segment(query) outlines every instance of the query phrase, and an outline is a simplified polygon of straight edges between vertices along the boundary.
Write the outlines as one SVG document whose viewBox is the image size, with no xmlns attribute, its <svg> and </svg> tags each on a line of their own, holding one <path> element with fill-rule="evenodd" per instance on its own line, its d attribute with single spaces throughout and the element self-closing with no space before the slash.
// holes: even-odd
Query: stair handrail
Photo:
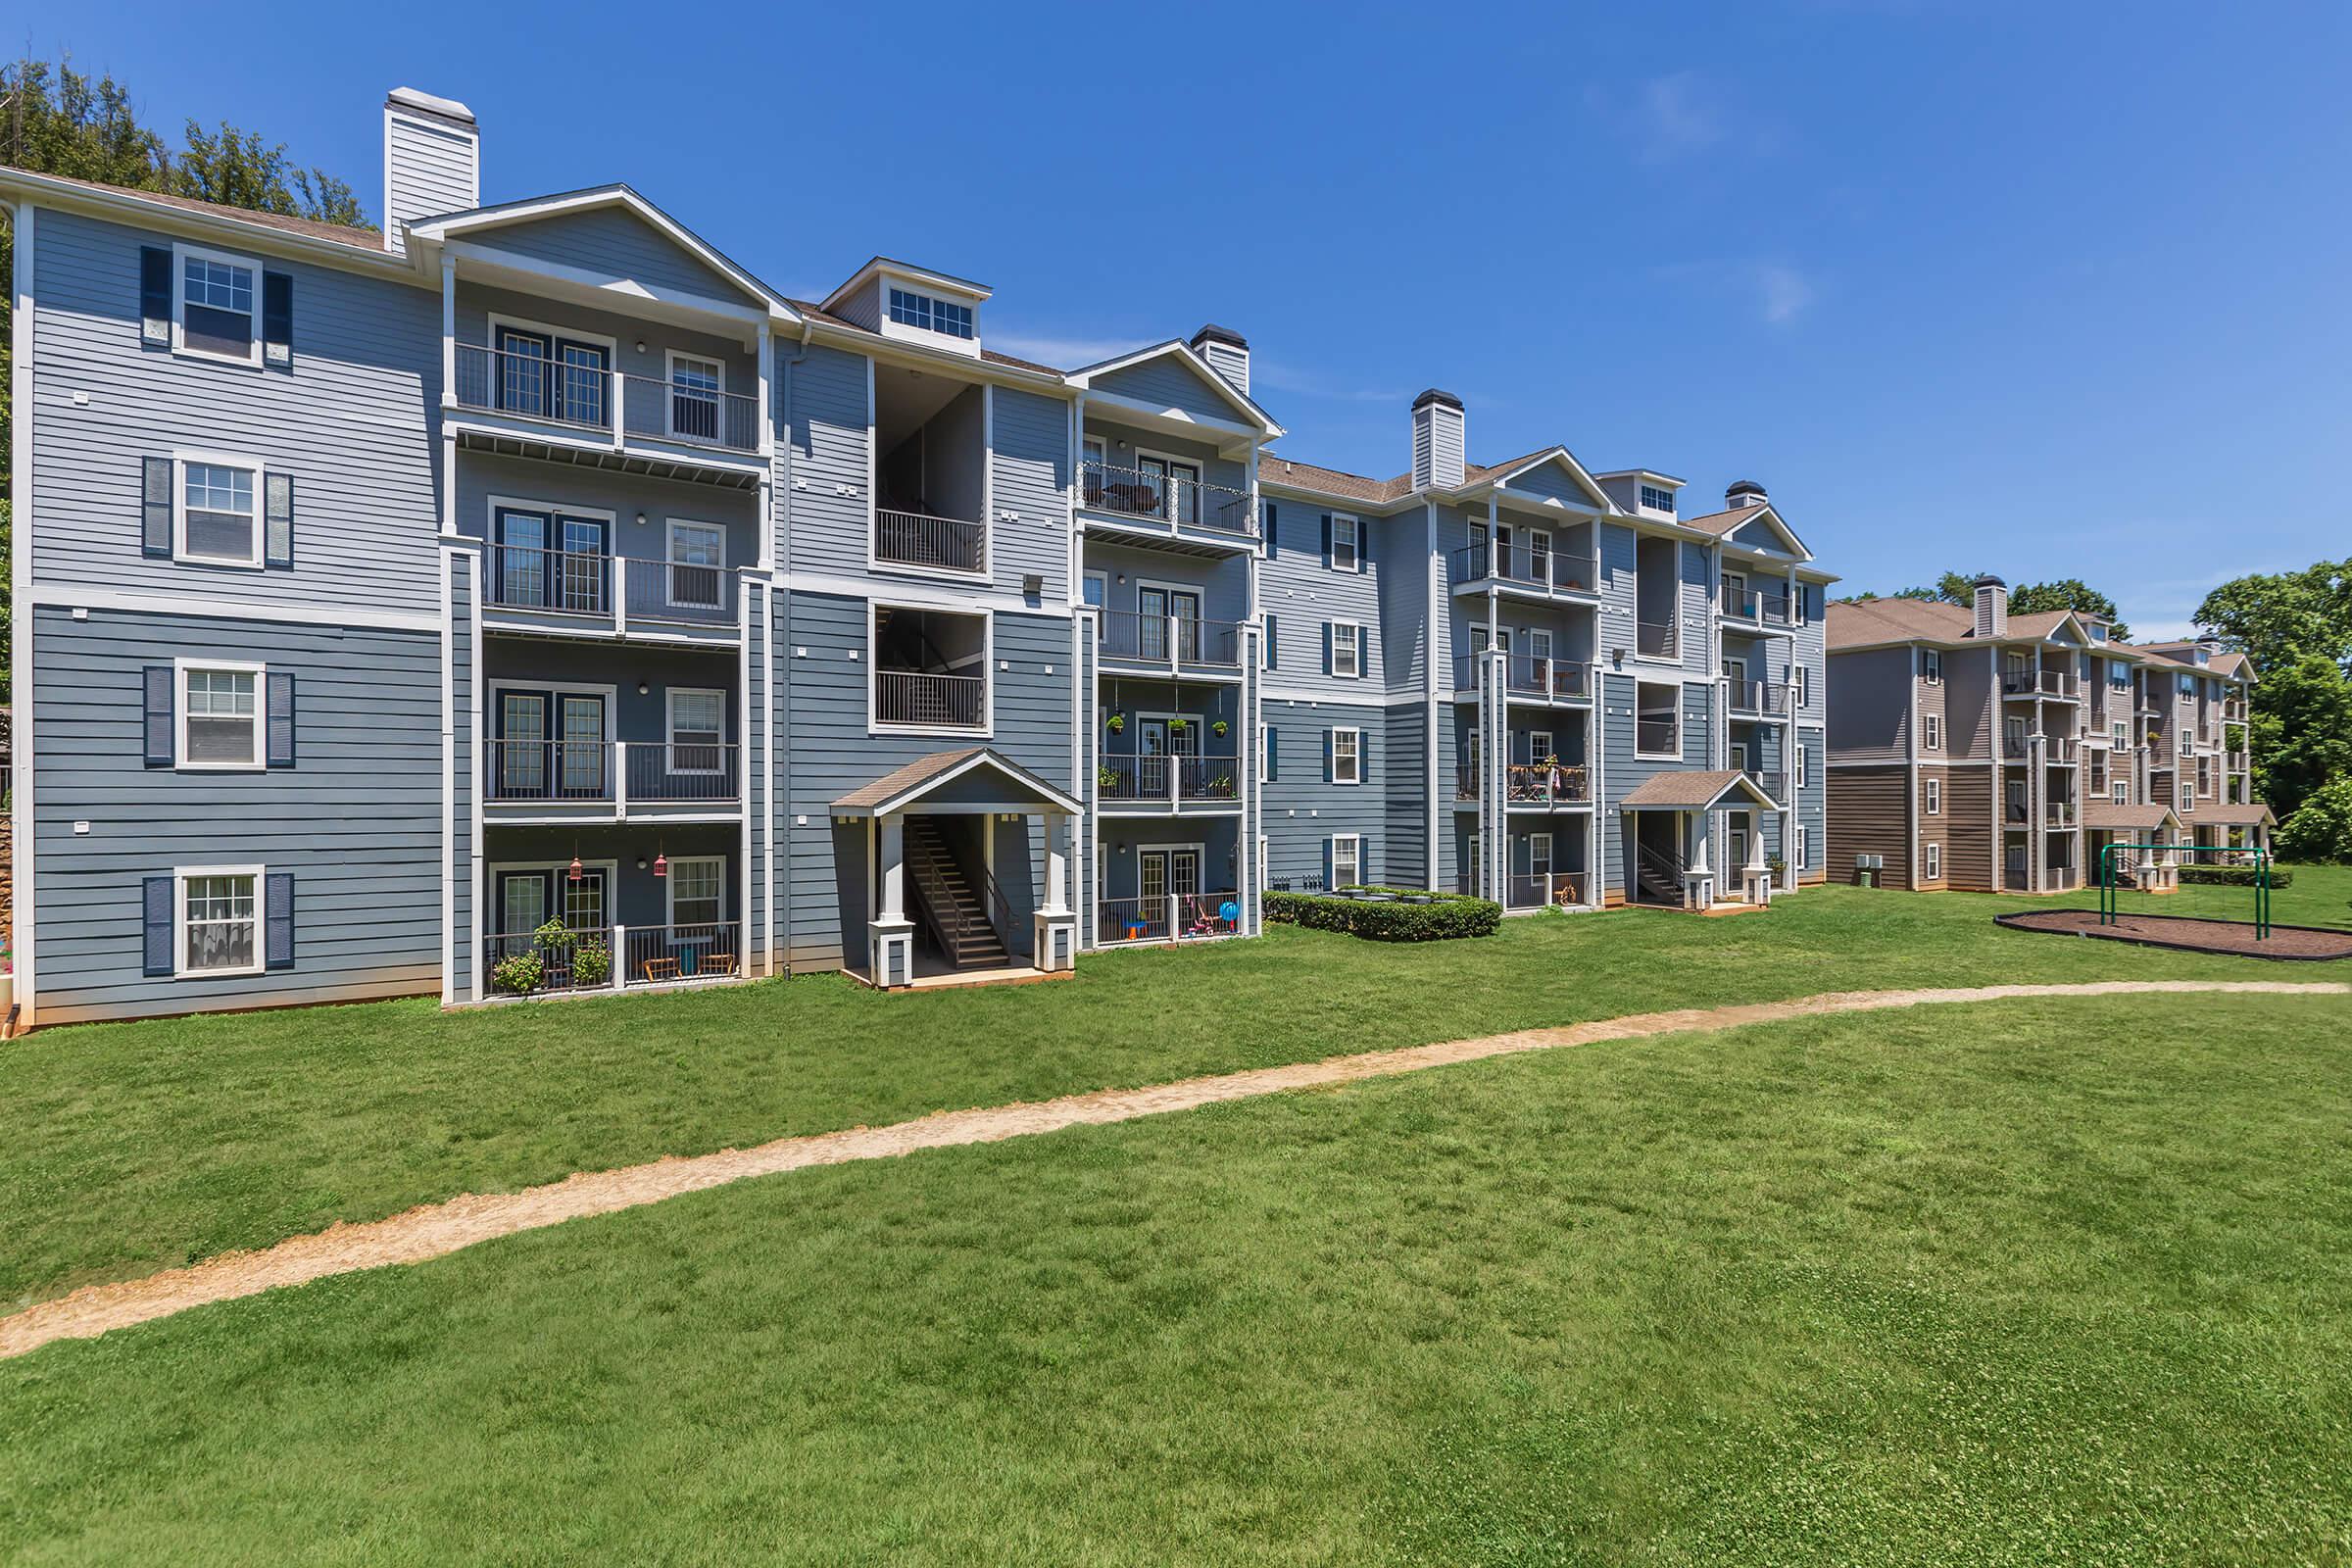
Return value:
<svg viewBox="0 0 2352 1568">
<path fill-rule="evenodd" d="M 937 875 L 929 852 L 935 848 L 940 855 L 954 855 L 943 840 L 916 840 L 917 853 L 906 857 L 925 920 L 935 941 L 953 962 L 957 957 L 968 924 L 962 906 L 950 895 L 944 880 Z M 984 902 L 982 918 L 987 919 L 1008 956 L 1012 950 L 1010 908 L 985 865 L 975 872 L 970 868 L 963 868 L 976 882 Z"/>
<path fill-rule="evenodd" d="M 1688 891 L 1688 864 L 1679 853 L 1668 854 L 1637 842 L 1638 863 L 1671 882 L 1677 893 Z"/>
</svg>

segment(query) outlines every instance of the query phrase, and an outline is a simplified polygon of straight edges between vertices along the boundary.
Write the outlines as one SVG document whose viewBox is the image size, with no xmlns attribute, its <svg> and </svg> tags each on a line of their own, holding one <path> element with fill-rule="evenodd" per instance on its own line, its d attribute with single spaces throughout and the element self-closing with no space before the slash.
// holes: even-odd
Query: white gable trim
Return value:
<svg viewBox="0 0 2352 1568">
<path fill-rule="evenodd" d="M 1066 383 L 1093 391 L 1095 401 L 1179 418 L 1190 417 L 1108 393 L 1094 392 L 1097 378 L 1163 357 L 1175 357 L 1242 417 L 1236 429 L 1270 441 L 1288 433 L 1236 389 L 1186 345 L 1173 339 L 1066 373 Z"/>
</svg>

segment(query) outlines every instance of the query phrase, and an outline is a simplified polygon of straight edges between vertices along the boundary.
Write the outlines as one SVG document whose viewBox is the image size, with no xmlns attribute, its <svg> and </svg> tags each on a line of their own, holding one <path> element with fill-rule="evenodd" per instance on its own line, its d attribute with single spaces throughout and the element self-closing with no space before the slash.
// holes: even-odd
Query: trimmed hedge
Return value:
<svg viewBox="0 0 2352 1568">
<path fill-rule="evenodd" d="M 2180 883 L 2252 887 L 2255 883 L 2255 867 L 2248 866 L 2183 865 L 2179 868 L 2178 878 Z M 2282 889 L 2291 885 L 2292 872 L 2285 868 L 2274 866 L 2269 869 L 2269 884 L 2274 889 Z"/>
<path fill-rule="evenodd" d="M 1325 894 L 1268 892 L 1262 895 L 1264 918 L 1314 929 L 1334 931 L 1375 941 L 1405 942 L 1447 940 L 1488 936 L 1497 931 L 1503 914 L 1500 906 L 1490 901 L 1451 894 L 1423 893 L 1419 890 L 1367 887 L 1363 891 L 1398 893 L 1431 899 L 1430 904 L 1376 903 Z"/>
</svg>

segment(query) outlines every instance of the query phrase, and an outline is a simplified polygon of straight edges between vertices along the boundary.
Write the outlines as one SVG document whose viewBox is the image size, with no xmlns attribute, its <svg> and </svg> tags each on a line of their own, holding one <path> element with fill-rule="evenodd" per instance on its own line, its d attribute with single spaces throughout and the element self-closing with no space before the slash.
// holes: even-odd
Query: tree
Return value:
<svg viewBox="0 0 2352 1568">
<path fill-rule="evenodd" d="M 2252 756 L 2257 791 L 2285 820 L 2333 782 L 2352 774 L 2352 561 L 2321 562 L 2299 571 L 2249 575 L 2229 581 L 2209 593 L 2194 613 L 2197 624 L 2248 658 L 2258 674 L 2250 705 Z"/>
<path fill-rule="evenodd" d="M 2089 587 L 2077 577 L 2042 583 L 2028 583 L 2011 590 L 2008 601 L 2013 613 L 2066 612 L 2095 616 L 2109 622 L 2113 639 L 2129 640 L 2130 628 L 2121 618 L 2117 606 L 2111 598 Z"/>
<path fill-rule="evenodd" d="M 2312 654 L 2343 665 L 2352 664 L 2352 560 L 2319 563 L 2299 571 L 2250 575 L 2228 581 L 2208 594 L 2195 612 L 2194 620 L 2230 647 L 2242 652 L 2263 671 Z"/>
<path fill-rule="evenodd" d="M 2352 862 L 2352 775 L 2340 776 L 2310 795 L 2277 829 L 2273 847 L 2281 858 L 2297 861 L 2334 863 Z"/>
<path fill-rule="evenodd" d="M 222 122 L 216 133 L 208 134 L 192 119 L 185 127 L 186 149 L 172 165 L 169 184 L 174 193 L 224 205 L 352 226 L 369 226 L 349 184 L 318 169 L 300 169 L 290 164 L 283 144 L 266 148 L 258 133 L 244 132 Z"/>
</svg>

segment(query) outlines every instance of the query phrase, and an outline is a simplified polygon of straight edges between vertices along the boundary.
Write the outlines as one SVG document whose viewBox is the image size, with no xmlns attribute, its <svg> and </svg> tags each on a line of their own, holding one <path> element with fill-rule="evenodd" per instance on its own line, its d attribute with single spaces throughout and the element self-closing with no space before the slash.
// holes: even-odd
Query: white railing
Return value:
<svg viewBox="0 0 2352 1568">
<path fill-rule="evenodd" d="M 1082 466 L 1082 508 L 1126 518 L 1167 523 L 1173 530 L 1198 529 L 1253 540 L 1257 533 L 1255 510 L 1249 492 L 1156 469 L 1123 466 L 1089 461 Z"/>
<path fill-rule="evenodd" d="M 714 448 L 745 455 L 760 451 L 757 397 L 691 381 L 628 375 L 597 365 L 463 343 L 455 345 L 455 383 L 451 394 L 458 407 L 599 434 L 617 449 L 633 438 Z"/>
<path fill-rule="evenodd" d="M 1108 944 L 1207 939 L 1238 934 L 1243 901 L 1237 891 L 1225 891 L 1098 900 L 1097 927 L 1099 943 Z"/>
<path fill-rule="evenodd" d="M 1547 544 L 1513 542 L 1498 545 L 1491 541 L 1478 541 L 1451 552 L 1449 576 L 1452 586 L 1494 581 L 1519 587 L 1589 594 L 1597 592 L 1598 563 L 1596 556 L 1562 551 Z"/>
</svg>

